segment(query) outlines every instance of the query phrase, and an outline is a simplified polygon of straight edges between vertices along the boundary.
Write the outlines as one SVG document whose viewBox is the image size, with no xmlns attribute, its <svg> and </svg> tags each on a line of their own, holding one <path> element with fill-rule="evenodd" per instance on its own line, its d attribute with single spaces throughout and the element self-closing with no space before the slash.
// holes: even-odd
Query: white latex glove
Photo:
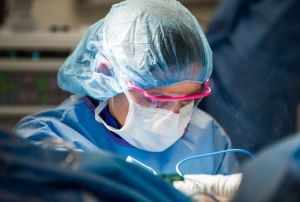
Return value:
<svg viewBox="0 0 300 202">
<path fill-rule="evenodd" d="M 240 174 L 224 175 L 209 175 L 205 174 L 189 175 L 184 175 L 184 181 L 175 181 L 173 184 L 175 188 L 189 196 L 193 196 L 200 193 L 207 194 L 211 194 L 218 198 L 219 199 L 228 200 L 232 199 L 234 195 L 238 189 L 241 181 L 242 175 L 242 174 L 238 173 Z"/>
</svg>

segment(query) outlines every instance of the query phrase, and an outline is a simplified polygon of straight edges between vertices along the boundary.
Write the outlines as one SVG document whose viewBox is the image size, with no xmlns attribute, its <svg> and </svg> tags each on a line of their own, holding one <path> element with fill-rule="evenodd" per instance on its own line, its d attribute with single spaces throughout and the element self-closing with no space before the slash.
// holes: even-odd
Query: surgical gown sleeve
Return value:
<svg viewBox="0 0 300 202">
<path fill-rule="evenodd" d="M 75 98 L 71 97 L 68 99 L 61 105 L 55 108 L 49 109 L 35 114 L 29 115 L 21 119 L 20 121 L 13 130 L 17 134 L 33 143 L 40 144 L 44 144 L 48 139 L 52 138 L 56 138 L 66 143 L 71 143 L 74 148 L 85 151 L 88 150 L 92 151 L 100 149 L 97 147 L 90 131 L 88 132 L 88 128 L 95 131 L 98 129 L 88 120 L 94 119 L 92 114 L 90 110 L 86 105 L 84 98 Z M 84 120 L 87 123 L 83 123 Z"/>
</svg>

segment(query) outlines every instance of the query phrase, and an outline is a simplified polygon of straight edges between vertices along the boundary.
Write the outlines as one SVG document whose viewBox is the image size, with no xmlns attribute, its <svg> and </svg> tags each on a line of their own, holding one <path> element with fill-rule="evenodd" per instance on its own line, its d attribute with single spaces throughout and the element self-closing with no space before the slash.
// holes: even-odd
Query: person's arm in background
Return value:
<svg viewBox="0 0 300 202">
<path fill-rule="evenodd" d="M 300 198 L 300 156 L 300 132 L 295 134 L 292 134 L 282 140 L 276 142 L 265 148 L 257 154 L 254 160 L 243 164 L 242 171 L 243 169 L 243 178 L 238 191 L 233 201 L 238 202 L 252 202 L 253 200 L 257 202 L 272 202 L 277 201 L 294 202 L 298 202 Z"/>
</svg>

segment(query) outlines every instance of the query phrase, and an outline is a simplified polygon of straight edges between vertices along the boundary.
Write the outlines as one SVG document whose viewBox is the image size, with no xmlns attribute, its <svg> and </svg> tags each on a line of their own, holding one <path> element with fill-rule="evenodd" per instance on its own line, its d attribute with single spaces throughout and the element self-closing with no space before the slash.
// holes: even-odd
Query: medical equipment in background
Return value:
<svg viewBox="0 0 300 202">
<path fill-rule="evenodd" d="M 79 40 L 81 36 L 80 32 L 55 33 L 47 32 L 13 32 L 3 29 L 0 33 L 0 124 L 6 127 L 8 125 L 2 122 L 12 118 L 13 120 L 9 125 L 13 126 L 19 118 L 27 114 L 33 113 L 42 109 L 57 105 L 66 98 L 69 94 L 59 89 L 56 83 L 56 74 L 57 70 Z"/>
<path fill-rule="evenodd" d="M 32 0 L 11 0 L 4 2 L 7 7 L 7 11 L 6 26 L 10 29 L 14 31 L 32 31 L 36 28 L 35 23 L 32 13 Z"/>
<path fill-rule="evenodd" d="M 70 95 L 59 89 L 56 83 L 56 72 L 66 58 L 78 42 L 82 35 L 83 31 L 79 30 L 73 31 L 66 29 L 62 31 L 52 31 L 54 30 L 45 31 L 37 30 L 35 24 L 32 12 L 32 0 L 12 0 L 3 2 L 7 10 L 7 15 L 4 20 L 3 25 L 0 30 L 0 127 L 6 129 L 11 129 L 22 116 L 36 112 L 49 107 L 54 106 L 60 103 Z"/>
</svg>

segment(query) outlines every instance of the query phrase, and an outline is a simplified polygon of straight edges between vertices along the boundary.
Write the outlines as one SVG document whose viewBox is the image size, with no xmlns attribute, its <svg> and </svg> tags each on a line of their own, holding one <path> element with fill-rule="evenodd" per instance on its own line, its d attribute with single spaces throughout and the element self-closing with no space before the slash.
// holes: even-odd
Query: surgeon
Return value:
<svg viewBox="0 0 300 202">
<path fill-rule="evenodd" d="M 20 135 L 34 143 L 41 144 L 50 137 L 55 137 L 66 142 L 72 143 L 76 149 L 83 151 L 95 151 L 99 150 L 111 152 L 131 162 L 135 163 L 156 174 L 170 174 L 175 173 L 176 164 L 181 160 L 190 156 L 228 149 L 231 145 L 229 138 L 214 119 L 196 107 L 199 101 L 210 94 L 209 80 L 212 70 L 212 53 L 202 30 L 196 19 L 182 4 L 174 0 L 127 0 L 112 6 L 108 14 L 89 28 L 75 50 L 66 60 L 59 70 L 58 75 L 58 85 L 64 90 L 75 94 L 58 107 L 25 117 L 17 125 L 14 130 Z M 181 167 L 183 173 L 228 174 L 238 172 L 239 166 L 232 154 L 223 154 L 188 163 Z"/>
</svg>

